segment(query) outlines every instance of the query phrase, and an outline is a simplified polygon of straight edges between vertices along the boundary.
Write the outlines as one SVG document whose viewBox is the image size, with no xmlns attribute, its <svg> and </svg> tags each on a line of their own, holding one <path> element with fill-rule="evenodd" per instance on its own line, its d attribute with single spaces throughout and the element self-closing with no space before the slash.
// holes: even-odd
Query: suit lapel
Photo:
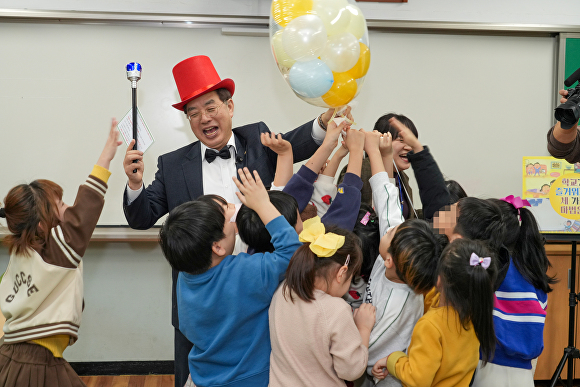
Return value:
<svg viewBox="0 0 580 387">
<path fill-rule="evenodd" d="M 233 134 L 235 139 L 236 149 L 236 156 L 235 160 L 236 166 L 236 176 L 239 178 L 237 170 L 243 168 L 247 166 L 247 154 L 246 147 L 247 143 L 245 138 L 244 138 L 234 131 Z"/>
<path fill-rule="evenodd" d="M 191 150 L 186 154 L 186 159 L 182 165 L 184 175 L 184 179 L 188 190 L 190 200 L 194 200 L 203 194 L 203 185 L 202 166 L 201 149 L 200 142 L 198 141 L 193 144 Z"/>
</svg>

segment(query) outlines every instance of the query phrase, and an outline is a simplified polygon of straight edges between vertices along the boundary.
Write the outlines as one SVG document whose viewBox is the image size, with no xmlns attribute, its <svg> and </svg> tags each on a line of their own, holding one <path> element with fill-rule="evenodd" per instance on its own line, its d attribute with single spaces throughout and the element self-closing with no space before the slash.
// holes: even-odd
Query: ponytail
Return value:
<svg viewBox="0 0 580 387">
<path fill-rule="evenodd" d="M 472 323 L 477 337 L 480 343 L 481 356 L 484 364 L 491 360 L 495 351 L 496 339 L 493 320 L 494 297 L 493 282 L 490 277 L 488 270 L 492 270 L 495 278 L 495 265 L 491 265 L 486 269 L 480 265 L 476 265 L 468 268 L 470 278 L 469 283 L 468 301 L 470 305 L 470 312 L 468 317 Z"/>
<path fill-rule="evenodd" d="M 289 294 L 291 302 L 294 302 L 294 295 L 307 303 L 315 299 L 314 294 L 316 278 L 319 277 L 323 278 L 330 284 L 331 279 L 338 269 L 346 263 L 349 258 L 347 274 L 347 278 L 355 274 L 359 273 L 362 262 L 362 255 L 359 238 L 352 232 L 333 226 L 326 227 L 326 232 L 344 236 L 345 238 L 344 244 L 331 257 L 318 257 L 310 248 L 310 243 L 306 243 L 297 249 L 289 263 L 286 273 L 286 280 L 283 286 L 282 291 L 285 298 Z"/>
<path fill-rule="evenodd" d="M 498 205 L 502 212 L 503 222 L 506 228 L 506 233 L 503 243 L 509 249 L 512 260 L 520 274 L 531 284 L 536 288 L 548 293 L 552 291 L 551 285 L 558 281 L 553 277 L 549 277 L 546 272 L 551 265 L 546 254 L 544 246 L 544 239 L 541 235 L 535 218 L 531 211 L 524 207 L 516 208 L 511 202 L 497 199 L 489 199 L 493 202 Z"/>
<path fill-rule="evenodd" d="M 551 277 L 547 275 L 547 271 L 551 264 L 546 254 L 544 246 L 544 239 L 539 232 L 536 220 L 531 212 L 527 208 L 520 208 L 521 223 L 519 235 L 518 239 L 515 244 L 512 255 L 512 259 L 516 267 L 522 276 L 535 287 L 540 289 L 546 293 L 553 291 L 550 285 L 557 283 L 556 277 Z"/>
<path fill-rule="evenodd" d="M 496 340 L 493 321 L 494 293 L 493 286 L 496 276 L 496 258 L 491 249 L 483 242 L 459 238 L 447 246 L 443 252 L 437 271 L 441 279 L 441 286 L 440 290 L 447 304 L 457 311 L 462 327 L 467 330 L 471 321 L 474 331 L 480 343 L 481 356 L 484 363 L 490 361 L 495 350 Z M 479 258 L 490 257 L 489 266 L 478 262 Z M 477 260 L 469 263 L 473 253 Z"/>
</svg>

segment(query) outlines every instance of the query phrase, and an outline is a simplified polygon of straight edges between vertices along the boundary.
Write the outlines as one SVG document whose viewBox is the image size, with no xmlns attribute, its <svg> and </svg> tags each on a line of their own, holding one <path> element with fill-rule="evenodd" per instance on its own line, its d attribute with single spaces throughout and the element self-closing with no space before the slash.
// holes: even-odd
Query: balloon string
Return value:
<svg viewBox="0 0 580 387">
<path fill-rule="evenodd" d="M 348 117 L 341 115 L 338 114 L 339 110 L 339 106 L 334 109 L 334 111 L 329 122 L 333 120 L 333 119 L 337 117 L 341 117 L 350 124 L 352 125 L 356 125 L 356 122 L 353 121 L 348 118 Z"/>
</svg>

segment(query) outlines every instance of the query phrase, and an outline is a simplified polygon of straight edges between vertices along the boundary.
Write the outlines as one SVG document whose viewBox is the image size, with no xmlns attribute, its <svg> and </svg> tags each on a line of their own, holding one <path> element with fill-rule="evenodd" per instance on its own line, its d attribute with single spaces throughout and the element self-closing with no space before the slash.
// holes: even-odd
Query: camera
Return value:
<svg viewBox="0 0 580 387">
<path fill-rule="evenodd" d="M 568 92 L 567 101 L 559 105 L 555 110 L 555 120 L 560 121 L 562 129 L 572 129 L 578 121 L 580 117 L 580 81 L 577 86 L 574 88 L 567 89 Z M 567 88 L 571 86 L 580 79 L 580 68 L 566 79 L 564 83 Z"/>
</svg>

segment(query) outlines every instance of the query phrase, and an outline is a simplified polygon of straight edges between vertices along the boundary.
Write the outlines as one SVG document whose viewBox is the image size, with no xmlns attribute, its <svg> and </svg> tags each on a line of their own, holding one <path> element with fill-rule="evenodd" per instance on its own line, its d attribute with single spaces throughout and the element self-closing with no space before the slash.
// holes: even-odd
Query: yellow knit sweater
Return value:
<svg viewBox="0 0 580 387">
<path fill-rule="evenodd" d="M 425 387 L 429 386 L 444 387 L 468 387 L 479 360 L 479 343 L 472 325 L 470 321 L 467 331 L 462 327 L 457 312 L 450 306 L 439 307 L 439 298 L 431 291 L 424 299 L 435 301 L 425 315 L 419 319 L 414 329 L 407 355 L 402 352 L 394 352 L 387 359 L 387 370 L 407 387 Z"/>
</svg>

